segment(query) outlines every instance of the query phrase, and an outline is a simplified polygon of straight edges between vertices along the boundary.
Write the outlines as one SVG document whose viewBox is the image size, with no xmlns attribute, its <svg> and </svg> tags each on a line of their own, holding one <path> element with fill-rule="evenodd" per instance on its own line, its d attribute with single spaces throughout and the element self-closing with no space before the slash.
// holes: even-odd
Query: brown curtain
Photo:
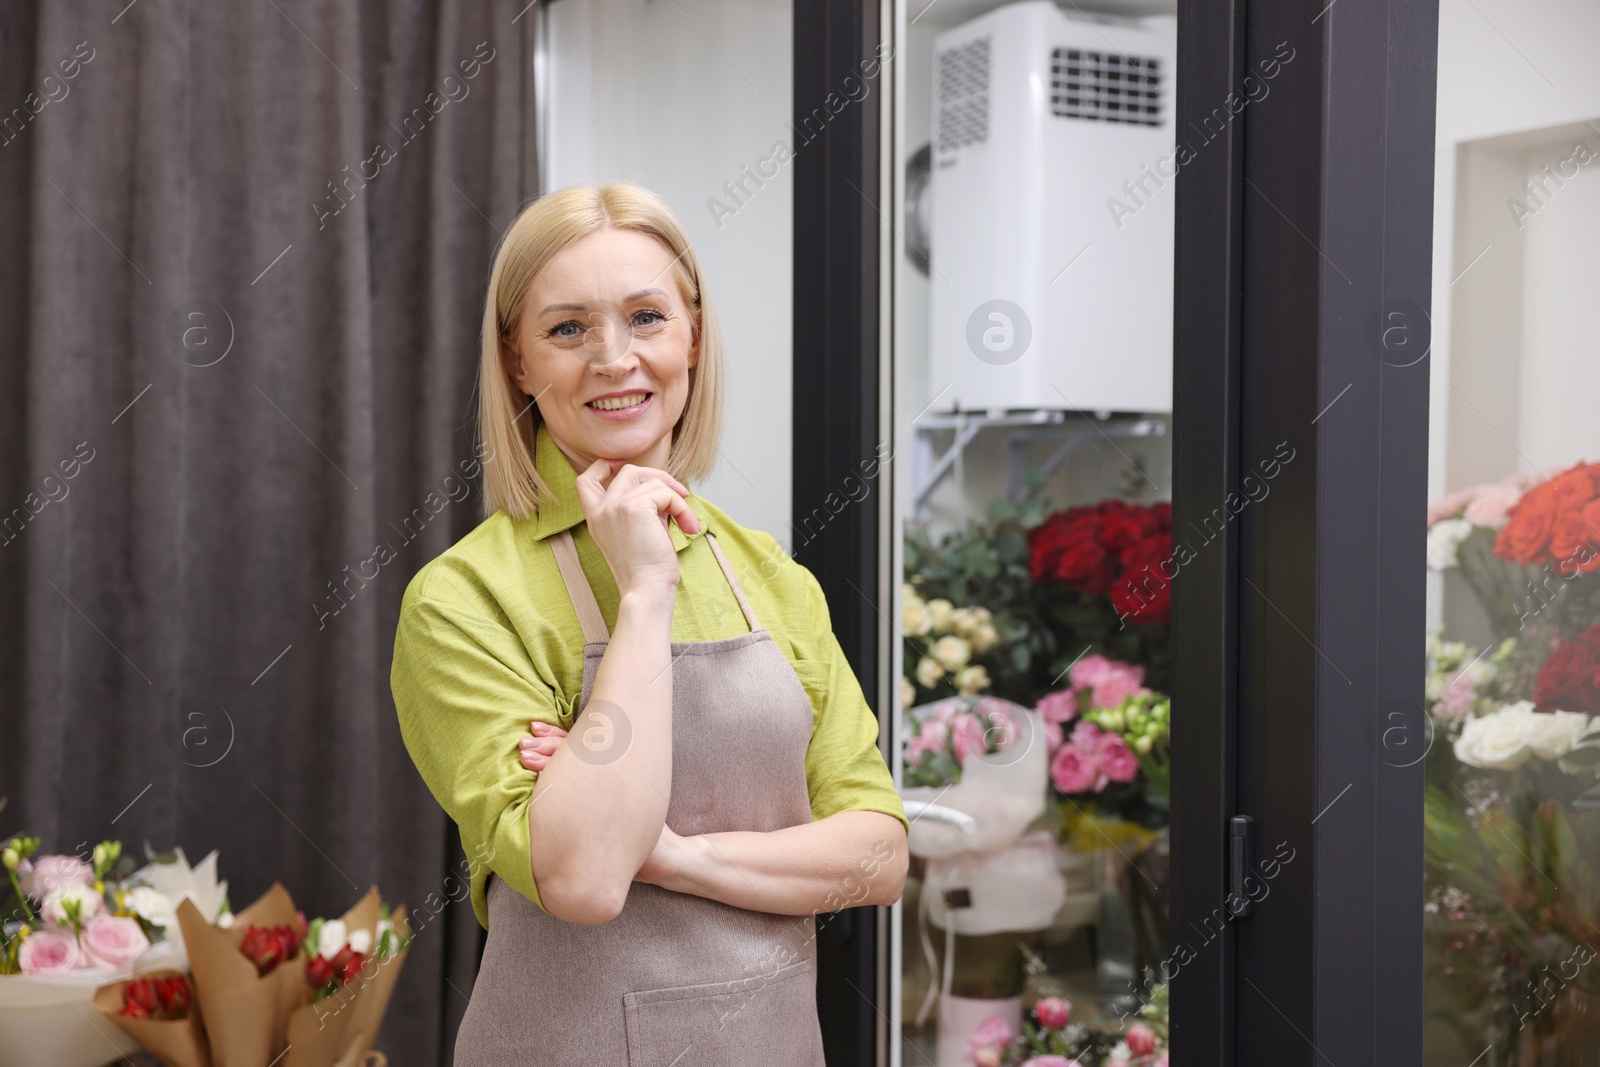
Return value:
<svg viewBox="0 0 1600 1067">
<path fill-rule="evenodd" d="M 181 845 L 193 861 L 216 848 L 236 907 L 281 880 L 308 914 L 338 914 L 371 885 L 408 904 L 422 926 L 378 1044 L 396 1065 L 446 1064 L 476 966 L 480 933 L 453 868 L 462 861 L 454 829 L 418 779 L 398 732 L 388 682 L 397 604 L 412 573 L 476 525 L 480 498 L 471 467 L 477 333 L 489 263 L 500 232 L 533 192 L 531 17 L 524 0 L 229 0 L 53 0 L 0 4 L 0 796 L 0 835 L 26 828 L 57 852 L 113 836 L 135 851 Z"/>
</svg>

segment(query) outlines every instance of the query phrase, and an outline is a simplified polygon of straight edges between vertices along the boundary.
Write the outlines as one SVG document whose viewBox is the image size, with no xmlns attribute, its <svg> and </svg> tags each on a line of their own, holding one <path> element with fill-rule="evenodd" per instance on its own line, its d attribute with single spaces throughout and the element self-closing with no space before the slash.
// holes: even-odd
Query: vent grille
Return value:
<svg viewBox="0 0 1600 1067">
<path fill-rule="evenodd" d="M 991 60 L 991 37 L 984 36 L 940 53 L 938 57 L 938 104 L 937 143 L 940 153 L 987 141 Z"/>
<path fill-rule="evenodd" d="M 1161 90 L 1164 71 L 1160 60 L 1078 49 L 1058 48 L 1052 52 L 1051 102 L 1053 114 L 1060 117 L 1151 126 L 1161 124 Z"/>
</svg>

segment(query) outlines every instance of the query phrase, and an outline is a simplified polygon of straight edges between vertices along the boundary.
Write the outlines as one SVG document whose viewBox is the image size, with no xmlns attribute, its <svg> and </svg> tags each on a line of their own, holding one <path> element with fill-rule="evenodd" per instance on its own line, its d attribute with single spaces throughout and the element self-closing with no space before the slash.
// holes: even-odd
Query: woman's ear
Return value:
<svg viewBox="0 0 1600 1067">
<path fill-rule="evenodd" d="M 692 327 L 691 340 L 688 362 L 688 367 L 693 368 L 697 366 L 700 346 L 700 326 L 697 324 Z"/>
<path fill-rule="evenodd" d="M 505 372 L 521 391 L 527 393 L 526 376 L 517 347 L 511 339 L 503 335 L 499 340 L 500 354 L 503 368 Z"/>
</svg>

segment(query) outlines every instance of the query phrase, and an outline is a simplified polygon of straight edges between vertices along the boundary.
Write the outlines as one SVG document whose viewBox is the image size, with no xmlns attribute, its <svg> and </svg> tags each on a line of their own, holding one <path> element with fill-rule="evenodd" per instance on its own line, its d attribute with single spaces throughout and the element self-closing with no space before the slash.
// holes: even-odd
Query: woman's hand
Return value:
<svg viewBox="0 0 1600 1067">
<path fill-rule="evenodd" d="M 530 726 L 530 736 L 522 738 L 519 742 L 521 764 L 525 769 L 536 772 L 544 769 L 567 735 L 567 731 L 559 727 L 539 721 L 533 721 Z"/>
<path fill-rule="evenodd" d="M 611 569 L 621 596 L 638 589 L 663 588 L 675 591 L 679 578 L 677 557 L 667 530 L 670 515 L 687 534 L 700 531 L 699 521 L 687 503 L 688 488 L 664 470 L 600 458 L 576 478 L 575 484 L 590 535 L 595 539 Z"/>
</svg>

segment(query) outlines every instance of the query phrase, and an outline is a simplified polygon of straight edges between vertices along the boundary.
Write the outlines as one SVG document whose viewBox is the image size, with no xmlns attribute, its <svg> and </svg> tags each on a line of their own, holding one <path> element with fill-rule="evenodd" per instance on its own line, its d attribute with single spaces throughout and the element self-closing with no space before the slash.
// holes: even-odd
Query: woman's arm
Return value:
<svg viewBox="0 0 1600 1067">
<path fill-rule="evenodd" d="M 896 817 L 871 810 L 842 811 L 824 819 L 771 832 L 730 832 L 684 837 L 664 825 L 657 844 L 638 870 L 635 878 L 674 891 L 707 897 L 736 907 L 779 914 L 808 915 L 868 904 L 890 905 L 902 895 L 908 867 L 905 825 Z M 535 722 L 530 736 L 521 741 L 521 763 L 528 770 L 542 770 L 564 746 L 565 732 L 558 727 Z"/>
<path fill-rule="evenodd" d="M 874 811 L 849 809 L 814 822 L 770 832 L 729 832 L 681 837 L 667 829 L 640 878 L 670 890 L 706 897 L 735 907 L 786 915 L 809 915 L 869 904 L 892 905 L 903 893 L 908 866 L 905 826 L 894 816 Z"/>
<path fill-rule="evenodd" d="M 636 873 L 657 845 L 669 806 L 672 778 L 672 678 L 671 627 L 679 577 L 678 560 L 667 526 L 674 518 L 686 532 L 700 531 L 699 520 L 687 503 L 688 488 L 664 470 L 600 458 L 579 474 L 574 483 L 586 520 L 586 530 L 599 547 L 619 590 L 619 610 L 575 738 L 550 757 L 535 786 L 528 813 L 532 872 L 547 910 L 561 919 L 584 924 L 605 923 L 620 913 Z"/>
</svg>

